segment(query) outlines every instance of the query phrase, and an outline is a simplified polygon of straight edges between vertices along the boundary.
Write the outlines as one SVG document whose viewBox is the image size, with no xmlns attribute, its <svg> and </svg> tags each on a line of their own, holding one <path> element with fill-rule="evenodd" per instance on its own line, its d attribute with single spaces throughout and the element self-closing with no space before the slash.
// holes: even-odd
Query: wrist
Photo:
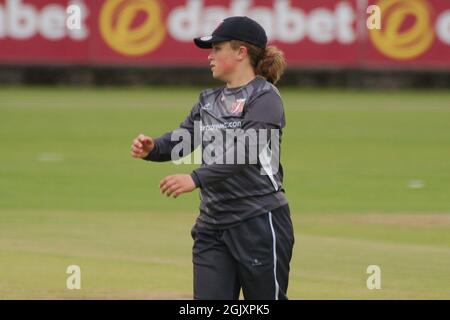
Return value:
<svg viewBox="0 0 450 320">
<path fill-rule="evenodd" d="M 190 175 L 190 176 L 192 179 L 194 183 L 196 188 L 201 188 L 201 183 L 196 173 L 195 172 L 194 170 Z"/>
<path fill-rule="evenodd" d="M 154 143 L 150 151 L 143 157 L 142 158 L 143 160 L 147 160 L 149 161 L 153 160 L 152 155 L 152 153 L 157 149 L 157 145 L 158 144 Z"/>
</svg>

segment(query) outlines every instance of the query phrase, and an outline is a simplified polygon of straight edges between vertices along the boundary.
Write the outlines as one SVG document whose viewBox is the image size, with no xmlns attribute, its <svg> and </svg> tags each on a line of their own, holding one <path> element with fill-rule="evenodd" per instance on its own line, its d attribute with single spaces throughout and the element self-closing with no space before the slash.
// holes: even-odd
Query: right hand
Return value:
<svg viewBox="0 0 450 320">
<path fill-rule="evenodd" d="M 135 158 L 145 158 L 153 149 L 155 145 L 154 142 L 153 138 L 140 134 L 136 139 L 135 138 L 131 147 L 131 156 Z"/>
</svg>

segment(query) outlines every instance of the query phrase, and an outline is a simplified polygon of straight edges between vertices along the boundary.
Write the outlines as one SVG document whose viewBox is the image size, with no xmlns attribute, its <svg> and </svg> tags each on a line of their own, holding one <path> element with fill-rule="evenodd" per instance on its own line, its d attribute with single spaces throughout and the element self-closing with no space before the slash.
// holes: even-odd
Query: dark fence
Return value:
<svg viewBox="0 0 450 320">
<path fill-rule="evenodd" d="M 212 78 L 210 70 L 206 68 L 194 67 L 123 67 L 104 66 L 99 67 L 76 65 L 51 65 L 46 66 L 30 65 L 5 65 L 0 67 L 0 85 L 58 85 L 83 86 L 90 85 L 99 86 L 118 85 L 135 86 L 158 85 L 207 86 L 218 86 L 222 84 Z M 399 70 L 395 69 L 387 70 L 338 68 L 326 69 L 312 68 L 308 69 L 288 68 L 279 84 L 281 86 L 314 87 L 378 88 L 383 89 L 410 88 L 431 88 L 450 89 L 450 71 L 425 70 Z"/>
</svg>

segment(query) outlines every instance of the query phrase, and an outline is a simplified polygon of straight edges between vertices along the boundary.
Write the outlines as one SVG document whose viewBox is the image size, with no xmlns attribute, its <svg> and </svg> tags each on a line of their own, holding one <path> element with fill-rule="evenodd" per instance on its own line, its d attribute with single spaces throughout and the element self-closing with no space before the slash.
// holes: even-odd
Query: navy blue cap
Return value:
<svg viewBox="0 0 450 320">
<path fill-rule="evenodd" d="M 198 47 L 206 49 L 211 48 L 213 44 L 225 41 L 236 40 L 247 42 L 261 48 L 266 48 L 267 42 L 267 36 L 265 31 L 260 24 L 250 18 L 243 16 L 228 17 L 215 29 L 212 35 L 195 38 L 194 42 Z"/>
</svg>

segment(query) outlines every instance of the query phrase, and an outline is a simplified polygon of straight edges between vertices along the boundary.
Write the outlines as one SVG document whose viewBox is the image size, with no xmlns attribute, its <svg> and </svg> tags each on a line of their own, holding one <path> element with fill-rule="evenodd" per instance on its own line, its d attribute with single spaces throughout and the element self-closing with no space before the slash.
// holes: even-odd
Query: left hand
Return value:
<svg viewBox="0 0 450 320">
<path fill-rule="evenodd" d="M 196 187 L 194 182 L 192 178 L 189 174 L 176 174 L 178 175 L 173 175 L 165 177 L 160 183 L 160 189 L 162 193 L 168 196 L 172 196 L 176 198 L 181 194 L 193 191 Z"/>
</svg>

